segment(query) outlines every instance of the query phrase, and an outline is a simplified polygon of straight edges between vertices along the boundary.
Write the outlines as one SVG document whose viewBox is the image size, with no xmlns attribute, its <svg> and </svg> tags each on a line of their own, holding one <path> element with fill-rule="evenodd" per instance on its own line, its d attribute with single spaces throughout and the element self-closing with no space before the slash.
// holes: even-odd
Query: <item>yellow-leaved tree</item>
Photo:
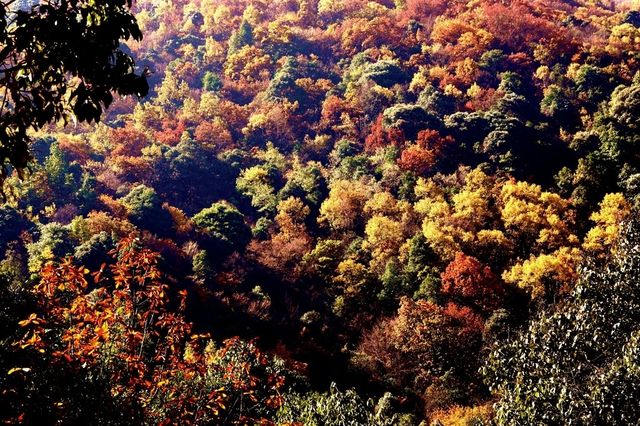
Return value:
<svg viewBox="0 0 640 426">
<path fill-rule="evenodd" d="M 591 214 L 590 219 L 596 224 L 587 234 L 583 243 L 583 248 L 588 251 L 597 255 L 602 255 L 610 249 L 617 237 L 621 222 L 628 217 L 631 211 L 631 206 L 622 193 L 612 193 L 605 196 L 599 206 L 600 210 Z"/>
</svg>

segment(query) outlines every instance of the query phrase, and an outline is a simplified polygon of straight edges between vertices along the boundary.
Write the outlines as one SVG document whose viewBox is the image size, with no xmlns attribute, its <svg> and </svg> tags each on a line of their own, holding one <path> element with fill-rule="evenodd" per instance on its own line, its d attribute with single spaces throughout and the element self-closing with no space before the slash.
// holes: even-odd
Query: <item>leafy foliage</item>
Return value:
<svg viewBox="0 0 640 426">
<path fill-rule="evenodd" d="M 287 398 L 283 406 L 278 413 L 278 422 L 293 423 L 314 426 L 325 425 L 329 426 L 338 425 L 377 425 L 381 426 L 385 425 L 400 424 L 401 420 L 398 416 L 390 416 L 385 411 L 384 400 L 381 400 L 375 410 L 371 401 L 365 403 L 354 390 L 340 391 L 335 383 L 331 383 L 329 392 L 324 394 L 310 393 L 304 395 L 292 394 Z"/>
<path fill-rule="evenodd" d="M 638 292 L 636 276 L 640 257 L 638 250 L 638 222 L 634 221 L 626 226 L 616 254 L 604 265 L 591 264 L 581 269 L 579 282 L 564 306 L 556 312 L 544 313 L 512 341 L 495 349 L 484 369 L 493 389 L 500 397 L 496 412 L 496 419 L 500 424 L 543 423 L 564 422 L 621 424 L 639 418 L 634 396 L 638 388 L 638 335 L 637 330 Z"/>
<path fill-rule="evenodd" d="M 120 48 L 120 40 L 140 40 L 142 36 L 135 18 L 129 9 L 130 1 L 110 1 L 47 2 L 30 6 L 25 10 L 12 6 L 12 2 L 3 2 L 0 20 L 0 34 L 2 73 L 0 84 L 2 93 L 0 157 L 3 181 L 7 174 L 6 163 L 20 170 L 25 168 L 30 160 L 27 130 L 41 128 L 50 121 L 68 120 L 72 114 L 79 122 L 99 121 L 103 111 L 113 102 L 112 91 L 122 95 L 134 94 L 139 97 L 147 94 L 148 88 L 145 77 L 135 73 L 133 59 Z"/>
<path fill-rule="evenodd" d="M 213 238 L 219 247 L 227 250 L 240 249 L 244 248 L 250 239 L 250 229 L 245 225 L 243 216 L 234 206 L 223 203 L 215 203 L 210 207 L 203 210 L 193 217 L 193 223 L 197 226 L 204 230 L 206 234 Z"/>
<path fill-rule="evenodd" d="M 89 421 L 126 423 L 134 417 L 149 423 L 166 424 L 176 421 L 188 424 L 221 421 L 246 424 L 267 414 L 281 405 L 279 390 L 284 384 L 281 368 L 274 364 L 252 344 L 233 339 L 225 341 L 221 347 L 202 343 L 206 336 L 191 333 L 192 325 L 184 320 L 187 290 L 173 291 L 162 280 L 162 274 L 158 268 L 159 254 L 139 246 L 138 240 L 130 236 L 119 242 L 109 266 L 104 264 L 95 272 L 76 266 L 68 259 L 57 264 L 50 262 L 41 270 L 40 281 L 33 289 L 39 311 L 20 322 L 24 335 L 17 343 L 23 364 L 8 371 L 21 377 L 9 384 L 15 405 L 2 415 L 28 422 L 61 421 L 66 422 Z M 61 368 L 70 380 L 80 380 L 74 386 L 89 386 L 97 391 L 78 400 L 62 383 L 52 388 L 36 386 L 43 380 L 52 380 L 51 373 Z M 178 309 L 173 310 L 170 293 L 177 297 Z M 108 405 L 99 404 L 101 395 L 108 395 Z M 245 408 L 241 402 L 245 397 L 249 403 Z M 92 403 L 102 407 L 97 413 Z"/>
</svg>

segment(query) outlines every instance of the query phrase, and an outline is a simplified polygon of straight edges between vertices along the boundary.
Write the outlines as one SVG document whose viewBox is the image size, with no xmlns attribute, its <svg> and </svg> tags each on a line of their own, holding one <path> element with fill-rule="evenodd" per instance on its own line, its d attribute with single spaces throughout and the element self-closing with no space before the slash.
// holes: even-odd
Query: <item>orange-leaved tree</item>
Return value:
<svg viewBox="0 0 640 426">
<path fill-rule="evenodd" d="M 13 367 L 12 372 L 22 379 L 13 382 L 14 388 L 2 390 L 4 394 L 17 395 L 10 420 L 20 422 L 57 421 L 64 422 L 105 421 L 111 424 L 139 421 L 156 424 L 201 424 L 205 423 L 250 424 L 266 421 L 282 403 L 280 391 L 284 385 L 284 375 L 252 342 L 230 339 L 218 347 L 204 334 L 194 334 L 190 323 L 185 318 L 187 291 L 171 289 L 159 268 L 160 255 L 142 246 L 139 239 L 132 235 L 121 240 L 111 254 L 115 261 L 93 272 L 81 266 L 76 266 L 70 258 L 43 266 L 40 282 L 33 289 L 38 309 L 18 324 L 25 329 L 24 335 L 15 345 L 32 364 Z M 65 371 L 68 379 L 84 383 L 78 389 L 101 388 L 92 402 L 58 388 L 59 394 L 41 390 L 34 392 L 35 385 L 43 377 L 42 369 Z M 36 404 L 51 404 L 34 410 L 29 405 L 31 399 Z M 49 417 L 38 414 L 47 411 Z"/>
</svg>

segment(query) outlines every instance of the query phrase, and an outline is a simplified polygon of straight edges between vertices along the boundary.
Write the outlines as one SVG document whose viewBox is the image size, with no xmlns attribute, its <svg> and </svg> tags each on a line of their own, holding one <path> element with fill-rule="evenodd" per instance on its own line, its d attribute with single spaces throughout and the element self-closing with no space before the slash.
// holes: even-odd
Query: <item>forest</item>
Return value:
<svg viewBox="0 0 640 426">
<path fill-rule="evenodd" d="M 630 425 L 640 420 L 640 0 L 135 0 L 1 0 L 0 35 L 0 421 L 5 424 L 48 425 L 248 425 L 321 426 Z"/>
</svg>

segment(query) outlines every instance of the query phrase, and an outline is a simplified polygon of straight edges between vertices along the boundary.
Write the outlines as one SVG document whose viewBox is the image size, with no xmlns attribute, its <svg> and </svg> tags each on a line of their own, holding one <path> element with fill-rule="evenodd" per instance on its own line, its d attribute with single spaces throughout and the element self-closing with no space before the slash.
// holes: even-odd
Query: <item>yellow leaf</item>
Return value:
<svg viewBox="0 0 640 426">
<path fill-rule="evenodd" d="M 7 375 L 10 375 L 18 371 L 28 372 L 31 371 L 31 368 L 23 368 L 17 367 L 19 368 L 13 368 L 8 371 Z"/>
</svg>

